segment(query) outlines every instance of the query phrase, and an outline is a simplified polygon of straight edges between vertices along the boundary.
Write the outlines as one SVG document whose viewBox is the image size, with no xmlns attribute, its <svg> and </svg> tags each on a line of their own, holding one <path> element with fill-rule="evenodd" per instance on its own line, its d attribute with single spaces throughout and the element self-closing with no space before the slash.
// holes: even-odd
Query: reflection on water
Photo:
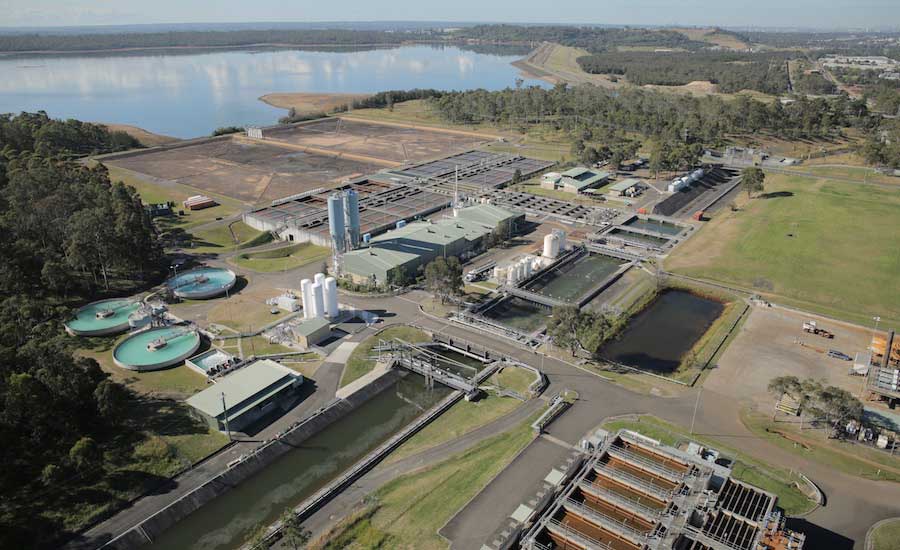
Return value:
<svg viewBox="0 0 900 550">
<path fill-rule="evenodd" d="M 499 89 L 513 85 L 519 73 L 510 63 L 518 57 L 490 55 L 449 47 L 410 46 L 390 49 L 329 51 L 278 50 L 230 51 L 202 51 L 185 54 L 150 52 L 110 55 L 23 56 L 0 58 L 0 112 L 12 112 L 44 110 L 54 117 L 132 124 L 158 133 L 180 137 L 206 135 L 218 126 L 274 123 L 285 112 L 258 101 L 259 96 L 275 92 L 373 92 L 392 89 L 430 88 L 445 89 Z"/>
<path fill-rule="evenodd" d="M 603 356 L 615 362 L 656 372 L 668 373 L 677 369 L 683 357 L 703 335 L 725 308 L 722 303 L 679 290 L 669 290 L 664 292 L 644 310 L 631 319 L 618 339 L 604 346 L 601 351 Z"/>
</svg>

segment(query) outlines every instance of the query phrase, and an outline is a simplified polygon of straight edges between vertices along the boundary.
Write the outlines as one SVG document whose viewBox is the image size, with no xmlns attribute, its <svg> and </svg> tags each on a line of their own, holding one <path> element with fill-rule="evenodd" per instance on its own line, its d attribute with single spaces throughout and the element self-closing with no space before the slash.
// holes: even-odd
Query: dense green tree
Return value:
<svg viewBox="0 0 900 550">
<path fill-rule="evenodd" d="M 425 278 L 425 285 L 433 294 L 441 299 L 441 304 L 445 303 L 451 297 L 460 296 L 462 293 L 463 282 L 462 273 L 462 267 L 459 261 L 456 257 L 452 257 L 448 258 L 438 257 L 426 265 L 424 272 Z"/>
<path fill-rule="evenodd" d="M 765 173 L 759 167 L 749 167 L 742 170 L 742 176 L 741 185 L 747 191 L 748 198 L 752 197 L 752 194 L 760 192 L 764 190 Z"/>
</svg>

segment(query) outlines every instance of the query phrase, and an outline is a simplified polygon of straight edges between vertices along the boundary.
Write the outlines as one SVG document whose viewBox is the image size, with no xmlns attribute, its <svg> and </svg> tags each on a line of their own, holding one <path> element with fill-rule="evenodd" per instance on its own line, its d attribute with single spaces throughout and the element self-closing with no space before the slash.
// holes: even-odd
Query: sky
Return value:
<svg viewBox="0 0 900 550">
<path fill-rule="evenodd" d="M 900 0 L 707 0 L 456 0 L 450 1 L 414 0 L 155 0 L 1 0 L 0 5 L 0 26 L 57 26 L 162 23 L 298 21 L 457 21 L 625 24 L 642 25 L 713 25 L 737 27 L 759 26 L 772 27 L 835 28 L 900 27 Z"/>
</svg>

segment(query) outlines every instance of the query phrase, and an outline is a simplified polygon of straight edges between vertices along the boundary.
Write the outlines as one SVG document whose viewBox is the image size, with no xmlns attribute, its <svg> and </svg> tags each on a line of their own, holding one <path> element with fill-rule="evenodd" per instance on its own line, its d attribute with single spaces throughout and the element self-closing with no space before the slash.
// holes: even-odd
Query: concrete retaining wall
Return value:
<svg viewBox="0 0 900 550">
<path fill-rule="evenodd" d="M 296 448 L 305 441 L 348 414 L 370 399 L 393 385 L 403 374 L 398 371 L 393 371 L 343 399 L 336 399 L 274 440 L 260 447 L 252 454 L 235 463 L 206 482 L 104 546 L 109 549 L 123 550 L 137 547 L 152 541 L 183 518 L 257 473 L 286 453 Z"/>
</svg>

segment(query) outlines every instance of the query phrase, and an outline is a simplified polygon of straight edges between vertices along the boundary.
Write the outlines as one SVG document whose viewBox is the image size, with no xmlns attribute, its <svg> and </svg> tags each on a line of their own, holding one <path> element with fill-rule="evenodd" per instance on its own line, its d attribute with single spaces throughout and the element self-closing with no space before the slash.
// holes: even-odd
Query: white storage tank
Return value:
<svg viewBox="0 0 900 550">
<path fill-rule="evenodd" d="M 313 300 L 311 290 L 312 282 L 308 279 L 303 279 L 301 282 L 301 296 L 305 319 L 310 319 L 314 317 L 313 304 Z"/>
<path fill-rule="evenodd" d="M 316 273 L 314 277 L 314 283 L 322 285 L 324 287 L 325 274 L 321 273 Z"/>
<path fill-rule="evenodd" d="M 565 252 L 567 249 L 567 240 L 565 231 L 561 230 L 554 230 L 554 232 L 557 236 L 559 240 L 559 247 L 558 252 Z"/>
<path fill-rule="evenodd" d="M 560 243 L 559 237 L 554 233 L 550 234 L 546 235 L 544 239 L 543 256 L 550 259 L 554 259 L 559 255 Z"/>
<path fill-rule="evenodd" d="M 526 258 L 521 261 L 523 268 L 523 278 L 526 278 L 530 276 L 532 272 L 532 267 L 530 259 Z"/>
<path fill-rule="evenodd" d="M 517 282 L 516 279 L 516 271 L 514 266 L 509 266 L 506 271 L 506 275 L 507 275 L 506 279 L 507 285 L 513 285 Z"/>
<path fill-rule="evenodd" d="M 336 280 L 334 277 L 327 277 L 325 280 L 325 304 L 326 314 L 328 318 L 333 319 L 337 318 L 339 314 L 338 296 Z"/>
<path fill-rule="evenodd" d="M 324 285 L 319 283 L 313 283 L 311 286 L 311 290 L 313 306 L 313 317 L 319 318 L 324 317 L 325 312 L 324 295 Z"/>
</svg>

